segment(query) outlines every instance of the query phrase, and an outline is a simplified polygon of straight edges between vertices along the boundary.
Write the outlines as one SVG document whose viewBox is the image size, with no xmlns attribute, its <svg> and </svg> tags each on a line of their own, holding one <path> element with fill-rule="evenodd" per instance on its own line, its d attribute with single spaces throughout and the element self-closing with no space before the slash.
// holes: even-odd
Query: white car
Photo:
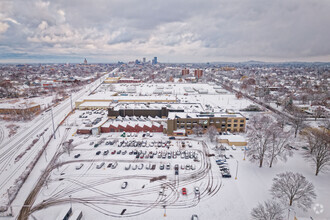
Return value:
<svg viewBox="0 0 330 220">
<path fill-rule="evenodd" d="M 81 163 L 79 164 L 81 165 L 76 166 L 76 170 L 80 170 L 83 166 L 85 164 Z"/>
<path fill-rule="evenodd" d="M 194 191 L 196 195 L 199 195 L 200 194 L 199 187 L 194 187 Z"/>
</svg>

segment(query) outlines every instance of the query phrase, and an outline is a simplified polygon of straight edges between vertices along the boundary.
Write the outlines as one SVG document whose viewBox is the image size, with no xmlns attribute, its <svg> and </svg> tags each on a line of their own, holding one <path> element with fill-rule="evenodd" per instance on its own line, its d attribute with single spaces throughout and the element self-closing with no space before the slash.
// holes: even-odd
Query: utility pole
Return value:
<svg viewBox="0 0 330 220">
<path fill-rule="evenodd" d="M 71 106 L 71 111 L 73 111 L 72 100 L 72 93 L 70 93 Z"/>
<path fill-rule="evenodd" d="M 51 109 L 52 123 L 53 127 L 53 131 L 54 139 L 56 139 L 55 132 L 54 120 L 53 115 L 53 111 L 51 107 Z"/>
</svg>

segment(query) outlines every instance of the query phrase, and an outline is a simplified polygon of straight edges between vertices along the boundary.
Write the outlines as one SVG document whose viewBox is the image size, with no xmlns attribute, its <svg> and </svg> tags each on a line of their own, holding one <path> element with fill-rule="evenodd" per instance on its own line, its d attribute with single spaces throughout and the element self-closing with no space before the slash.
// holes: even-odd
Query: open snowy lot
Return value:
<svg viewBox="0 0 330 220">
<path fill-rule="evenodd" d="M 142 137 L 142 133 L 128 137 L 120 137 L 120 133 L 103 134 L 99 137 L 72 136 L 70 132 L 66 139 L 73 138 L 77 146 L 69 153 L 64 153 L 59 157 L 57 165 L 50 172 L 47 180 L 35 202 L 32 215 L 38 219 L 43 219 L 47 216 L 52 215 L 54 219 L 70 208 L 70 203 L 74 213 L 82 210 L 85 219 L 110 219 L 120 217 L 132 217 L 132 219 L 157 219 L 165 217 L 169 219 L 190 219 L 193 214 L 198 215 L 199 219 L 249 219 L 251 210 L 259 203 L 271 198 L 269 190 L 273 179 L 277 173 L 287 171 L 300 172 L 315 185 L 317 196 L 315 204 L 320 204 L 325 208 L 318 214 L 312 209 L 305 212 L 297 208 L 290 212 L 288 219 L 294 219 L 294 211 L 298 219 L 329 219 L 329 214 L 328 210 L 330 193 L 328 189 L 329 175 L 325 174 L 315 177 L 313 169 L 305 163 L 301 155 L 302 149 L 295 151 L 294 156 L 286 163 L 279 162 L 272 168 L 259 168 L 248 160 L 244 160 L 244 151 L 239 147 L 235 150 L 231 149 L 220 152 L 228 157 L 227 161 L 232 178 L 222 178 L 219 168 L 215 161 L 220 158 L 216 156 L 210 157 L 206 156 L 213 153 L 217 155 L 218 151 L 214 151 L 214 144 L 207 142 L 203 145 L 202 138 L 197 138 L 182 140 L 172 140 L 168 141 L 168 137 L 161 134 L 155 134 L 151 137 Z M 186 158 L 185 150 L 195 156 Z M 175 167 L 178 163 L 178 175 L 175 175 Z M 186 195 L 182 195 L 182 188 L 186 188 Z M 199 194 L 194 191 L 194 187 L 199 187 Z M 123 188 L 123 182 L 127 182 L 127 186 Z M 170 164 L 169 170 L 166 165 Z M 185 146 L 181 147 L 184 141 Z M 176 159 L 172 156 L 176 154 Z"/>
</svg>

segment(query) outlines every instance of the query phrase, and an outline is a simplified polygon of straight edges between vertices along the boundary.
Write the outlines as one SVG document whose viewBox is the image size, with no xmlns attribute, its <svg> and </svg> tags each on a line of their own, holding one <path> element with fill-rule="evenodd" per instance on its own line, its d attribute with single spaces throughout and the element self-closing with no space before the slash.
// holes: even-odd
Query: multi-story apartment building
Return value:
<svg viewBox="0 0 330 220">
<path fill-rule="evenodd" d="M 178 113 L 170 112 L 168 117 L 167 126 L 167 131 L 166 131 L 168 135 L 179 135 L 192 134 L 194 127 L 200 125 L 204 132 L 205 132 L 207 128 L 213 126 L 220 132 L 224 132 L 228 131 L 233 132 L 244 132 L 246 125 L 246 119 L 243 115 L 239 114 L 235 114 L 213 113 L 215 112 L 207 113 Z"/>
</svg>

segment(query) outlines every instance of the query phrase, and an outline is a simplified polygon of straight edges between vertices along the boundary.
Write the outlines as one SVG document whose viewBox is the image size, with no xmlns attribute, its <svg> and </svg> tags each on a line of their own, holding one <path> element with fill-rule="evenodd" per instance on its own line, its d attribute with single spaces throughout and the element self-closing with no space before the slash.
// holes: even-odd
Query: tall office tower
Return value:
<svg viewBox="0 0 330 220">
<path fill-rule="evenodd" d="M 157 64 L 157 57 L 154 57 L 153 61 L 152 59 L 152 63 L 153 65 Z"/>
</svg>

